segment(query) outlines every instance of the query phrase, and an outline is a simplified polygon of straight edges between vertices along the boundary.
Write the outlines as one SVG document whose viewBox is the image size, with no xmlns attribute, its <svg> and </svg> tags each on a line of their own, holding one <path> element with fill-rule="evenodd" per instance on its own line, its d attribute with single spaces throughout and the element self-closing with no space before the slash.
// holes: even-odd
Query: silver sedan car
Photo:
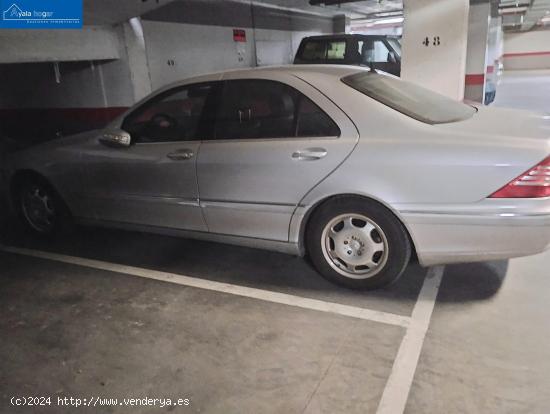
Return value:
<svg viewBox="0 0 550 414">
<path fill-rule="evenodd" d="M 351 288 L 376 288 L 394 282 L 404 271 L 413 253 L 423 266 L 506 258 L 535 254 L 550 247 L 550 118 L 541 114 L 473 107 L 444 97 L 394 77 L 356 67 L 319 65 L 239 70 L 193 78 L 165 88 L 144 99 L 104 129 L 56 140 L 15 154 L 2 168 L 13 206 L 30 229 L 43 234 L 58 232 L 68 220 L 218 241 L 308 256 L 318 271 L 329 280 Z"/>
</svg>

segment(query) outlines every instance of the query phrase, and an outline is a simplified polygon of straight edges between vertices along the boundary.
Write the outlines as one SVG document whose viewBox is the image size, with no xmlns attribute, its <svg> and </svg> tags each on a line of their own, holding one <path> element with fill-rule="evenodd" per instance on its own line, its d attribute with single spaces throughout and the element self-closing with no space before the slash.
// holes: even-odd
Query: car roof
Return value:
<svg viewBox="0 0 550 414">
<path fill-rule="evenodd" d="M 364 70 L 370 70 L 364 68 L 352 65 L 324 64 L 307 64 L 303 65 L 293 65 L 271 66 L 232 70 L 224 72 L 227 73 L 252 74 L 259 72 L 288 73 L 286 74 L 306 74 L 310 73 L 330 75 L 337 77 L 342 77 Z"/>
<path fill-rule="evenodd" d="M 369 71 L 370 69 L 362 67 L 349 65 L 313 64 L 304 64 L 301 65 L 268 66 L 264 67 L 233 69 L 184 79 L 163 87 L 160 91 L 186 84 L 217 81 L 221 81 L 228 78 L 241 78 L 245 79 L 248 77 L 253 78 L 258 74 L 274 74 L 272 75 L 282 74 L 293 75 L 305 80 L 311 77 L 316 77 L 320 75 L 337 79 L 362 71 Z"/>
<path fill-rule="evenodd" d="M 303 38 L 303 40 L 314 40 L 318 39 L 322 40 L 327 39 L 357 38 L 361 39 L 374 38 L 378 39 L 381 38 L 399 38 L 399 36 L 391 35 L 382 35 L 384 34 L 376 35 L 354 34 L 347 34 L 341 33 L 343 34 L 334 34 L 322 35 L 308 36 Z"/>
</svg>

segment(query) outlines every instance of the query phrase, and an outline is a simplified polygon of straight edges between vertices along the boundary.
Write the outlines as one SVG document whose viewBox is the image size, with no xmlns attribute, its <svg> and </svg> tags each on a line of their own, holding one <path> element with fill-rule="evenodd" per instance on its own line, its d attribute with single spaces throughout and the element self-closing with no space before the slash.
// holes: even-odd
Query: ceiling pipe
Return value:
<svg viewBox="0 0 550 414">
<path fill-rule="evenodd" d="M 365 0 L 309 0 L 309 4 L 313 6 L 321 6 L 319 5 L 331 6 L 343 4 L 348 3 L 354 3 L 359 2 Z"/>
</svg>

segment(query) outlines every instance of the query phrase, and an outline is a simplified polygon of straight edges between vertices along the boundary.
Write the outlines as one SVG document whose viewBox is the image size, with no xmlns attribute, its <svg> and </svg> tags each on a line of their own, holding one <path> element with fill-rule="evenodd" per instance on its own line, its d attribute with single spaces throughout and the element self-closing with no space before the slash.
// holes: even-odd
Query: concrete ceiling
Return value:
<svg viewBox="0 0 550 414">
<path fill-rule="evenodd" d="M 106 25 L 113 24 L 128 20 L 133 17 L 139 16 L 147 12 L 165 5 L 174 0 L 88 0 L 84 0 L 84 24 L 89 25 Z"/>
<path fill-rule="evenodd" d="M 380 13 L 393 12 L 403 10 L 403 0 L 345 0 L 340 4 L 333 4 L 336 0 L 325 0 L 330 4 L 311 5 L 309 0 L 203 0 L 211 4 L 217 1 L 231 1 L 273 8 L 332 17 L 343 13 L 353 19 L 377 18 Z M 118 23 L 164 6 L 175 0 L 115 0 L 84 0 L 84 24 L 89 25 L 106 25 Z M 546 23 L 550 24 L 550 0 L 491 0 L 498 4 L 499 12 L 502 16 L 505 29 L 510 30 L 528 30 Z M 470 0 L 474 2 L 479 0 Z"/>
<path fill-rule="evenodd" d="M 333 17 L 337 15 L 345 14 L 352 18 L 363 18 L 383 12 L 398 10 L 403 10 L 403 0 L 369 0 L 357 1 L 335 5 L 311 5 L 309 0 L 229 0 L 248 4 L 252 3 L 257 6 L 262 6 L 279 9 Z M 115 0 L 84 0 L 84 24 L 89 25 L 105 25 L 118 23 L 143 14 L 166 5 L 175 0 Z M 211 4 L 217 1 L 203 0 L 207 3 Z M 228 0 L 216 0 L 226 2 Z"/>
<path fill-rule="evenodd" d="M 499 0 L 499 12 L 503 19 L 503 25 L 506 30 L 513 31 L 523 31 L 530 30 L 536 27 L 540 27 L 545 23 L 546 19 L 542 20 L 545 17 L 550 15 L 550 0 Z"/>
<path fill-rule="evenodd" d="M 345 14 L 352 18 L 362 18 L 379 13 L 398 10 L 403 10 L 403 0 L 371 0 L 355 1 L 346 3 L 342 3 L 338 5 L 310 5 L 309 0 L 255 0 L 254 3 L 273 7 L 277 7 L 287 9 L 291 9 L 304 12 L 320 14 L 327 16 L 333 16 Z M 331 3 L 329 0 L 327 3 Z"/>
</svg>

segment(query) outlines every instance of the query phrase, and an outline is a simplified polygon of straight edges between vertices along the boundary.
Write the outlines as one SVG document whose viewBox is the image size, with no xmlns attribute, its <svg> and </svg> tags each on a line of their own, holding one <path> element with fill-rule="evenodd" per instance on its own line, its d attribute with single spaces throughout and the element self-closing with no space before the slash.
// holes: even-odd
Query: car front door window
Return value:
<svg viewBox="0 0 550 414">
<path fill-rule="evenodd" d="M 122 128 L 131 134 L 134 143 L 153 143 L 187 141 L 197 140 L 200 130 L 202 115 L 208 97 L 212 89 L 212 84 L 201 84 L 176 88 L 160 94 L 143 105 L 127 117 L 123 124 Z"/>
</svg>

